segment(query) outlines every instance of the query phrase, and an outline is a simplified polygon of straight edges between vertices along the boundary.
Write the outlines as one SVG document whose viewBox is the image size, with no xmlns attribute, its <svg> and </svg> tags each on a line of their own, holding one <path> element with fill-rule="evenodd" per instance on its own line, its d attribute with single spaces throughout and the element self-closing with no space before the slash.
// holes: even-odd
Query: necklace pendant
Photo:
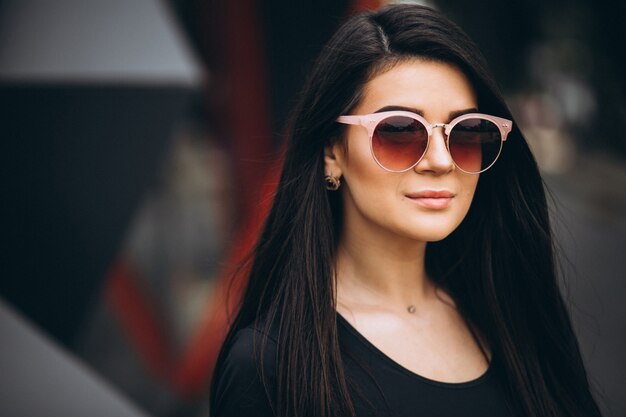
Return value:
<svg viewBox="0 0 626 417">
<path fill-rule="evenodd" d="M 410 305 L 407 309 L 408 312 L 412 314 L 415 313 L 416 309 L 417 308 L 413 305 Z"/>
</svg>

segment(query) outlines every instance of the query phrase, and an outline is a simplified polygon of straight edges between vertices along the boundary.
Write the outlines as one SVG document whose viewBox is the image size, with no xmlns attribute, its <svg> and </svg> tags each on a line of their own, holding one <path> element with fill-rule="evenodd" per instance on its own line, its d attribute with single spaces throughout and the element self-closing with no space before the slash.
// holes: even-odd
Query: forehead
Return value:
<svg viewBox="0 0 626 417">
<path fill-rule="evenodd" d="M 455 110 L 477 107 L 475 91 L 467 78 L 456 66 L 450 64 L 436 61 L 415 60 L 401 61 L 388 70 L 372 77 L 364 86 L 362 98 L 357 110 L 360 114 L 374 112 L 383 107 L 393 105 L 408 107 L 420 110 L 427 114 L 436 115 L 440 113 L 448 113 Z"/>
</svg>

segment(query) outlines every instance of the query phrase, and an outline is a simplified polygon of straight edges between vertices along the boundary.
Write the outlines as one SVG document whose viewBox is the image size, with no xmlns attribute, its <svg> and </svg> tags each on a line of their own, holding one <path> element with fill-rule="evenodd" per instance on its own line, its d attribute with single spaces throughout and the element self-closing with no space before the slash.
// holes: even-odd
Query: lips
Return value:
<svg viewBox="0 0 626 417">
<path fill-rule="evenodd" d="M 448 207 L 455 196 L 455 194 L 448 190 L 424 190 L 407 194 L 405 196 L 424 208 L 433 209 L 444 209 Z"/>
</svg>

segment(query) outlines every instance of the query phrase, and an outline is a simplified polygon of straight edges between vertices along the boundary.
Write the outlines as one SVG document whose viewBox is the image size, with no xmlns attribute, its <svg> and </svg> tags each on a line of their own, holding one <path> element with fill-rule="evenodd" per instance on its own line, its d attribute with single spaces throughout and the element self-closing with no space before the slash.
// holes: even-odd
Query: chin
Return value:
<svg viewBox="0 0 626 417">
<path fill-rule="evenodd" d="M 453 229 L 439 230 L 426 230 L 422 229 L 422 230 L 406 233 L 405 231 L 405 236 L 410 238 L 412 240 L 424 242 L 437 242 L 442 240 L 449 236 L 453 231 Z"/>
<path fill-rule="evenodd" d="M 451 233 L 451 232 L 448 233 L 444 233 L 432 234 L 428 236 L 426 236 L 425 239 L 421 239 L 426 242 L 436 242 L 441 241 L 448 237 Z"/>
<path fill-rule="evenodd" d="M 448 234 L 435 236 L 432 237 L 423 241 L 427 242 L 438 242 L 443 240 L 449 236 L 450 234 L 449 232 Z"/>
<path fill-rule="evenodd" d="M 448 237 L 459 225 L 455 223 L 431 221 L 427 223 L 419 222 L 422 224 L 413 224 L 410 231 L 405 229 L 405 234 L 415 240 L 426 242 L 435 242 L 440 241 Z"/>
</svg>

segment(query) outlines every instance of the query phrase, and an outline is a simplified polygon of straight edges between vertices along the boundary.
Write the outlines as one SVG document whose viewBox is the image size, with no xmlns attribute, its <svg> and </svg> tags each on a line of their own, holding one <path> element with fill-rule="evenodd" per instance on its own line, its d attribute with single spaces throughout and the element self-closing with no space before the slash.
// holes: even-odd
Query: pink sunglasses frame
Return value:
<svg viewBox="0 0 626 417">
<path fill-rule="evenodd" d="M 455 125 L 464 120 L 475 118 L 480 118 L 493 122 L 498 128 L 501 135 L 501 141 L 500 148 L 493 162 L 487 167 L 477 172 L 466 171 L 459 167 L 451 156 L 451 159 L 456 167 L 463 172 L 470 174 L 478 174 L 485 171 L 495 164 L 501 152 L 503 145 L 512 129 L 512 121 L 495 116 L 479 113 L 466 113 L 455 118 L 448 123 L 442 123 L 430 124 L 424 117 L 412 112 L 399 110 L 397 111 L 388 111 L 364 115 L 347 115 L 339 116 L 336 121 L 343 124 L 354 125 L 359 125 L 365 127 L 369 135 L 371 155 L 379 166 L 383 169 L 390 172 L 405 172 L 413 168 L 421 161 L 428 150 L 433 129 L 439 127 L 444 128 L 444 132 L 446 137 L 446 147 L 450 154 L 449 143 L 449 134 Z M 381 164 L 376 157 L 373 150 L 372 139 L 376 127 L 382 120 L 395 116 L 404 116 L 409 117 L 423 124 L 428 133 L 428 141 L 423 155 L 411 166 L 405 169 L 399 170 L 388 169 Z"/>
</svg>

